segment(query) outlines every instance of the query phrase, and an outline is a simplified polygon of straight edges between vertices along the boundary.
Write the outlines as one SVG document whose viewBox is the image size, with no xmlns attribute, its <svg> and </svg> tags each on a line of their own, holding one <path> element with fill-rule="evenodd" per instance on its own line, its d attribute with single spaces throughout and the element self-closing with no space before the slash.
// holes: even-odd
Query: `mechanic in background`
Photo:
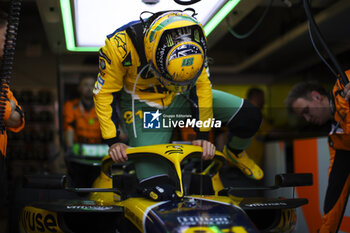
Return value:
<svg viewBox="0 0 350 233">
<path fill-rule="evenodd" d="M 0 111 L 4 111 L 5 130 L 0 132 L 0 215 L 4 214 L 5 209 L 4 207 L 6 204 L 7 193 L 6 158 L 7 136 L 6 130 L 9 130 L 13 132 L 18 132 L 23 129 L 25 124 L 24 115 L 22 110 L 13 94 L 8 86 L 4 89 L 7 90 L 6 99 L 1 97 L 0 102 L 4 103 L 5 109 Z M 7 27 L 7 13 L 6 13 L 0 9 L 0 59 L 2 59 L 5 39 Z"/>
<path fill-rule="evenodd" d="M 80 77 L 77 89 L 79 97 L 72 100 L 67 100 L 64 105 L 63 119 L 64 135 L 64 139 L 66 150 L 65 158 L 68 171 L 68 173 L 72 182 L 75 187 L 90 187 L 99 173 L 99 167 L 90 166 L 88 163 L 79 162 L 84 160 L 83 156 L 88 155 L 84 153 L 84 146 L 90 144 L 95 144 L 92 146 L 96 147 L 100 146 L 102 138 L 101 135 L 100 127 L 94 106 L 92 90 L 94 86 L 95 79 L 92 75 L 84 74 Z M 82 159 L 74 159 L 76 156 Z"/>
<path fill-rule="evenodd" d="M 95 83 L 95 78 L 91 75 L 84 74 L 80 77 L 77 89 L 80 97 L 75 99 L 66 101 L 64 105 L 64 138 L 66 148 L 71 148 L 74 143 L 100 144 L 102 139 L 100 127 L 94 106 L 93 95 L 92 91 Z"/>
<path fill-rule="evenodd" d="M 287 107 L 289 112 L 297 114 L 299 117 L 303 117 L 307 122 L 318 125 L 322 125 L 332 120 L 332 128 L 328 138 L 330 154 L 330 164 L 328 185 L 324 202 L 324 214 L 319 233 L 333 233 L 338 232 L 343 216 L 349 194 L 350 180 L 349 174 L 350 170 L 350 116 L 349 109 L 350 83 L 344 87 L 338 80 L 334 86 L 330 96 L 320 84 L 309 82 L 303 82 L 296 85 L 292 88 L 285 101 Z M 350 69 L 346 73 L 348 78 L 350 74 Z M 340 93 L 344 92 L 343 97 Z"/>
<path fill-rule="evenodd" d="M 128 145 L 119 142 L 119 123 L 117 119 L 117 103 L 121 108 L 121 114 L 126 124 L 129 140 L 129 146 L 139 146 L 169 143 L 171 139 L 173 128 L 149 129 L 143 123 L 160 123 L 159 118 L 166 115 L 191 115 L 191 117 L 175 117 L 169 120 L 184 120 L 193 118 L 202 122 L 215 119 L 222 121 L 222 126 L 227 125 L 230 130 L 230 139 L 224 150 L 228 163 L 241 169 L 248 177 L 258 180 L 263 177 L 263 171 L 249 157 L 244 150 L 249 145 L 251 138 L 260 126 L 261 116 L 260 111 L 248 102 L 234 95 L 212 89 L 207 64 L 207 51 L 206 38 L 201 24 L 193 17 L 180 11 L 169 11 L 155 13 L 145 21 L 134 21 L 118 29 L 107 37 L 105 44 L 99 51 L 99 75 L 94 90 L 94 96 L 96 111 L 99 118 L 103 138 L 110 145 L 109 154 L 115 162 L 125 162 L 128 158 L 126 152 Z M 135 163 L 136 173 L 140 182 L 139 186 L 145 196 L 154 200 L 164 200 L 176 198 L 175 185 L 169 182 L 167 164 L 160 160 L 148 158 Z M 212 127 L 196 127 L 196 137 L 191 144 L 203 147 L 202 159 L 208 160 L 213 158 L 215 151 L 215 147 L 209 140 L 209 132 Z M 151 113 L 152 117 L 145 118 Z"/>
</svg>

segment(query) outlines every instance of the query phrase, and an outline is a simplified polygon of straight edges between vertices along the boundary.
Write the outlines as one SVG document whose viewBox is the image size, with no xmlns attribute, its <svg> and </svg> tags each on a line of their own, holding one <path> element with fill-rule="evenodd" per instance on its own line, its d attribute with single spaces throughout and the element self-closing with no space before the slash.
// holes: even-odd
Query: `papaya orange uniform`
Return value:
<svg viewBox="0 0 350 233">
<path fill-rule="evenodd" d="M 64 130 L 74 130 L 74 142 L 77 143 L 97 144 L 101 143 L 101 134 L 100 127 L 96 113 L 94 108 L 87 110 L 79 100 L 80 99 L 74 99 L 66 102 L 64 106 Z"/>
<path fill-rule="evenodd" d="M 1 156 L 2 156 L 6 157 L 7 139 L 7 135 L 6 130 L 11 130 L 9 131 L 16 132 L 16 133 L 20 131 L 24 128 L 25 123 L 24 119 L 24 115 L 20 106 L 19 106 L 17 101 L 10 90 L 8 90 L 8 96 L 7 94 L 8 99 L 9 99 L 15 102 L 16 106 L 16 111 L 20 114 L 22 118 L 22 122 L 20 126 L 16 127 L 6 127 L 6 129 L 4 132 L 0 133 L 0 150 Z M 5 114 L 5 121 L 9 118 L 11 111 L 9 102 L 7 102 Z"/>
<path fill-rule="evenodd" d="M 343 86 L 338 80 L 333 88 L 332 95 L 334 106 L 335 106 L 334 117 L 335 123 L 329 136 L 330 160 L 329 176 L 328 185 L 324 202 L 324 214 L 321 227 L 319 233 L 333 233 L 337 232 L 340 226 L 346 205 L 349 196 L 350 178 L 350 119 L 349 102 L 344 99 L 341 95 L 341 90 L 343 90 Z M 346 71 L 346 75 L 350 78 L 350 70 Z"/>
<path fill-rule="evenodd" d="M 4 208 L 6 202 L 7 192 L 6 163 L 6 159 L 7 137 L 7 133 L 6 131 L 9 130 L 13 132 L 17 132 L 21 131 L 24 127 L 25 123 L 24 119 L 24 115 L 20 106 L 19 106 L 17 101 L 13 95 L 13 94 L 8 88 L 7 91 L 7 96 L 8 100 L 11 100 L 15 102 L 16 106 L 15 112 L 16 110 L 21 116 L 21 125 L 17 127 L 7 127 L 4 131 L 0 132 L 0 210 L 1 212 Z M 9 101 L 5 102 L 4 122 L 6 122 L 10 116 L 11 112 L 12 112 L 11 105 Z"/>
</svg>

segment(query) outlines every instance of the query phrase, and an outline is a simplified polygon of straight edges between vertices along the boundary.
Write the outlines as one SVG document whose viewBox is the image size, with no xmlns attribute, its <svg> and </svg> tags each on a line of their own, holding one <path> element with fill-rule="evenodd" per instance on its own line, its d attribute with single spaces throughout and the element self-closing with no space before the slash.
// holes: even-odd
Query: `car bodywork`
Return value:
<svg viewBox="0 0 350 233">
<path fill-rule="evenodd" d="M 68 192 L 89 192 L 88 196 L 73 199 L 40 201 L 29 203 L 22 209 L 19 220 L 20 232 L 153 232 L 187 232 L 237 232 L 241 233 L 250 232 L 292 232 L 296 222 L 295 208 L 308 203 L 306 199 L 298 198 L 291 199 L 258 197 L 254 198 L 237 197 L 231 194 L 231 188 L 224 187 L 219 176 L 219 172 L 226 160 L 221 152 L 217 152 L 213 160 L 204 164 L 201 158 L 202 148 L 198 146 L 175 144 L 164 144 L 131 148 L 126 150 L 130 161 L 137 158 L 154 157 L 167 161 L 172 169 L 168 173 L 176 185 L 176 189 L 181 199 L 156 202 L 145 198 L 139 194 L 137 187 L 138 182 L 131 163 L 126 165 L 115 165 L 110 157 L 106 156 L 102 161 L 100 175 L 95 181 L 92 188 L 81 188 L 67 187 L 62 179 L 59 183 L 62 188 L 57 190 Z M 298 179 L 294 180 L 287 176 L 283 176 L 274 187 L 263 187 L 263 189 L 273 189 L 282 186 L 307 185 L 311 182 L 302 182 Z M 200 168 L 192 165 L 193 161 L 198 164 Z"/>
</svg>

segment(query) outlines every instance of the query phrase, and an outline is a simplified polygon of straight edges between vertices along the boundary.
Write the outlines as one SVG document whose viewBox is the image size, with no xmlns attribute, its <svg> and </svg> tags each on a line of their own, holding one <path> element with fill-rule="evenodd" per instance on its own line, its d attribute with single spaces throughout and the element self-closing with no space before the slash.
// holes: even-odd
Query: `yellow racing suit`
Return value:
<svg viewBox="0 0 350 233">
<path fill-rule="evenodd" d="M 99 73 L 94 89 L 95 109 L 99 119 L 102 136 L 105 142 L 111 146 L 118 141 L 118 132 L 120 118 L 122 118 L 128 133 L 129 146 L 137 146 L 170 143 L 173 130 L 176 126 L 173 124 L 169 127 L 165 125 L 164 120 L 171 122 L 178 122 L 180 120 L 172 121 L 174 117 L 189 120 L 196 120 L 201 124 L 193 126 L 196 132 L 196 139 L 209 140 L 209 132 L 211 128 L 219 128 L 225 124 L 229 129 L 230 133 L 227 144 L 237 155 L 248 146 L 252 137 L 260 126 L 261 120 L 261 112 L 247 101 L 239 97 L 224 92 L 212 90 L 208 69 L 205 65 L 194 85 L 187 91 L 180 94 L 169 91 L 161 84 L 151 71 L 145 56 L 144 47 L 143 25 L 138 21 L 134 21 L 118 29 L 107 37 L 105 44 L 99 51 Z M 148 158 L 143 161 L 138 161 L 135 165 L 136 174 L 141 181 L 149 178 L 166 174 L 168 165 L 162 160 Z M 162 114 L 164 124 L 157 123 L 157 128 L 153 130 L 148 127 L 155 118 L 159 119 Z"/>
<path fill-rule="evenodd" d="M 159 109 L 166 109 L 172 102 L 178 93 L 171 92 L 164 88 L 155 76 L 148 70 L 143 49 L 143 40 L 142 27 L 140 22 L 134 21 L 118 29 L 113 33 L 108 35 L 104 45 L 99 52 L 99 72 L 97 80 L 95 84 L 94 93 L 95 108 L 100 122 L 102 135 L 103 138 L 110 146 L 118 141 L 118 130 L 119 124 L 117 103 L 121 101 L 120 95 L 117 94 L 122 90 L 131 95 L 134 100 L 144 103 L 151 107 Z M 213 117 L 212 104 L 212 95 L 211 84 L 206 69 L 203 70 L 196 83 L 194 88 L 190 91 L 194 92 L 191 98 L 197 108 L 196 115 L 196 119 L 204 121 Z M 204 139 L 208 138 L 210 127 L 203 127 L 198 129 L 199 130 L 197 138 Z"/>
</svg>

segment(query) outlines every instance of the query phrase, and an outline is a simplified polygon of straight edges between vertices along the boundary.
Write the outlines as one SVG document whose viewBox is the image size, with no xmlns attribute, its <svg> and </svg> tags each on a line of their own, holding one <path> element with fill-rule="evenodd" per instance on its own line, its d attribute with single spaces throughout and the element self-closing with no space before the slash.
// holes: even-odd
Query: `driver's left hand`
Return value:
<svg viewBox="0 0 350 233">
<path fill-rule="evenodd" d="M 213 144 L 209 141 L 199 139 L 201 140 L 196 140 L 192 141 L 192 145 L 201 146 L 203 148 L 202 157 L 203 160 L 212 160 L 215 155 L 216 148 L 214 144 Z"/>
</svg>

